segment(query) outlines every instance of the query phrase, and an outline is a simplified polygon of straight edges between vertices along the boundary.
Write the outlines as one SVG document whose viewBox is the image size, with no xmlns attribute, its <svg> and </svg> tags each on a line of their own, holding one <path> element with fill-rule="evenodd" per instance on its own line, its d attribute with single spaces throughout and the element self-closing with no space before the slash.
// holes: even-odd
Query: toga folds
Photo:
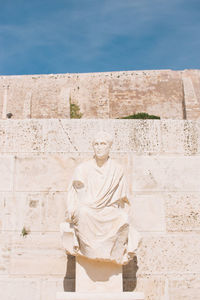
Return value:
<svg viewBox="0 0 200 300">
<path fill-rule="evenodd" d="M 137 247 L 138 238 L 137 233 L 130 225 L 130 203 L 127 197 L 126 185 L 122 167 L 113 160 L 109 158 L 103 166 L 98 167 L 94 158 L 79 165 L 75 171 L 67 195 L 67 210 L 66 214 L 69 224 L 67 228 L 62 230 L 67 234 L 71 233 L 71 240 L 67 239 L 65 243 L 65 248 L 68 253 L 74 255 L 81 255 L 92 259 L 110 261 L 120 264 L 125 264 L 133 257 L 134 251 Z"/>
</svg>

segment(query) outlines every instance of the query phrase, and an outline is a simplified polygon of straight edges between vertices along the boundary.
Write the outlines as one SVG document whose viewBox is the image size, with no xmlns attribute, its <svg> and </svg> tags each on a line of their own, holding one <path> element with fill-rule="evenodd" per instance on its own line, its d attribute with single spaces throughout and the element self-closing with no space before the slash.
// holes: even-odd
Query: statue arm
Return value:
<svg viewBox="0 0 200 300">
<path fill-rule="evenodd" d="M 72 223 L 74 219 L 78 201 L 78 193 L 80 189 L 84 188 L 84 184 L 82 179 L 81 181 L 82 175 L 81 168 L 82 167 L 78 166 L 75 171 L 67 194 L 67 209 L 65 214 L 66 220 L 67 222 Z"/>
</svg>

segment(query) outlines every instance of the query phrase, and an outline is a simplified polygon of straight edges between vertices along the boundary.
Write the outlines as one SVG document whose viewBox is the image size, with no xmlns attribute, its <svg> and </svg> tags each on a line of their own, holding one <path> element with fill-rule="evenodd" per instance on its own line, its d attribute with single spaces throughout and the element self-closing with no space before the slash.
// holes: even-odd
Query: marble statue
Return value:
<svg viewBox="0 0 200 300">
<path fill-rule="evenodd" d="M 117 162 L 109 157 L 109 153 L 112 143 L 112 137 L 107 132 L 99 132 L 95 137 L 93 141 L 94 158 L 88 161 L 82 163 L 76 168 L 72 178 L 71 183 L 68 189 L 67 200 L 66 222 L 61 224 L 61 230 L 63 237 L 63 243 L 67 253 L 76 256 L 81 256 L 95 260 L 113 262 L 122 265 L 128 263 L 132 258 L 137 247 L 138 241 L 138 236 L 137 232 L 130 224 L 130 219 L 131 205 L 127 193 L 126 182 L 123 169 Z"/>
</svg>

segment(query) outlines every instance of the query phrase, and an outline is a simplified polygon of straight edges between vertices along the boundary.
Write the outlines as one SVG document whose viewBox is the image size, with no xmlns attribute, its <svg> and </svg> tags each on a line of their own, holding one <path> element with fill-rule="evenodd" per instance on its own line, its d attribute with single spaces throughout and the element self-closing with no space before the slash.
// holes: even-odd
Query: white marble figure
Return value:
<svg viewBox="0 0 200 300">
<path fill-rule="evenodd" d="M 67 253 L 75 256 L 79 255 L 96 260 L 113 262 L 121 265 L 129 262 L 132 258 L 137 247 L 138 241 L 138 234 L 130 224 L 130 203 L 127 196 L 126 184 L 122 167 L 108 156 L 112 142 L 111 136 L 105 132 L 99 132 L 96 136 L 93 142 L 94 158 L 81 164 L 76 168 L 68 191 L 67 200 L 66 222 L 61 224 L 61 228 L 63 243 Z"/>
</svg>

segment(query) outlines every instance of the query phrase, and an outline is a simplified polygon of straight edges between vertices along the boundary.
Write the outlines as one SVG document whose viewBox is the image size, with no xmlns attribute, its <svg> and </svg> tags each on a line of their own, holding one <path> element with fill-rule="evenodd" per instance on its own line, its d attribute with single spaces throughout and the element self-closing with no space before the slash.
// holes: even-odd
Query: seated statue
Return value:
<svg viewBox="0 0 200 300">
<path fill-rule="evenodd" d="M 111 136 L 105 132 L 99 132 L 96 136 L 93 142 L 94 158 L 88 161 L 82 163 L 76 168 L 70 185 L 68 191 L 67 200 L 66 223 L 61 223 L 61 231 L 63 235 L 63 242 L 67 253 L 75 256 L 80 255 L 91 259 L 112 262 L 122 265 L 127 263 L 133 256 L 138 244 L 138 233 L 130 224 L 130 219 L 131 205 L 127 195 L 126 183 L 122 166 L 109 157 L 109 153 L 112 142 Z"/>
</svg>

